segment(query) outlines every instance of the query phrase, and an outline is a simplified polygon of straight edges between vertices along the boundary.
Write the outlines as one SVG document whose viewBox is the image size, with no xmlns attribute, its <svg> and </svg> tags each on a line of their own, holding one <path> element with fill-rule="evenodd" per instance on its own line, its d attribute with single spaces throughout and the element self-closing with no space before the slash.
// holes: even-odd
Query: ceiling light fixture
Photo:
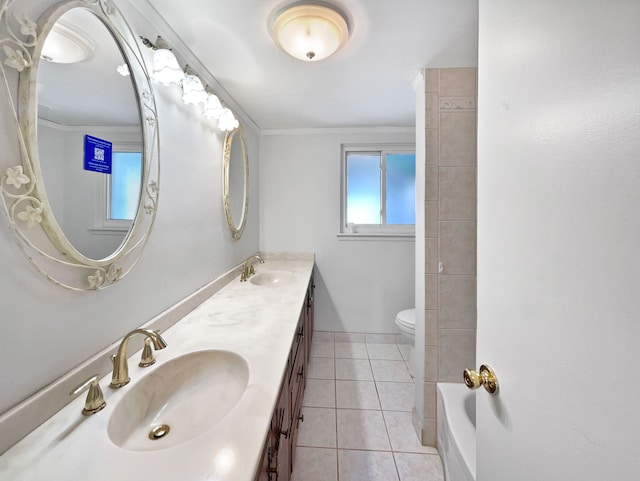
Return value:
<svg viewBox="0 0 640 481">
<path fill-rule="evenodd" d="M 232 131 L 239 127 L 239 123 L 231 110 L 227 108 L 223 108 L 223 111 L 218 120 L 218 128 L 223 131 Z"/>
<path fill-rule="evenodd" d="M 67 64 L 83 62 L 91 59 L 94 56 L 95 46 L 87 36 L 79 31 L 57 21 L 53 26 L 46 38 L 41 53 L 41 59 L 49 62 L 56 63 Z"/>
<path fill-rule="evenodd" d="M 218 129 L 222 131 L 232 131 L 239 127 L 239 122 L 231 110 L 223 105 L 220 100 L 209 87 L 205 88 L 197 73 L 189 65 L 185 66 L 184 70 L 180 68 L 178 61 L 163 38 L 158 37 L 155 45 L 146 38 L 140 37 L 145 46 L 154 50 L 153 80 L 166 86 L 180 85 L 183 91 L 182 98 L 183 104 L 192 105 L 205 104 L 202 113 L 205 118 L 218 121 Z"/>
<path fill-rule="evenodd" d="M 155 45 L 146 38 L 141 37 L 144 45 L 154 50 L 153 59 L 153 66 L 152 79 L 165 86 L 179 84 L 183 79 L 185 75 L 176 58 L 166 41 L 162 37 L 158 36 Z"/>
<path fill-rule="evenodd" d="M 206 102 L 208 96 L 202 83 L 202 82 L 194 71 L 188 66 L 186 66 L 184 71 L 185 75 L 182 81 L 183 96 L 182 97 L 183 102 L 187 105 L 195 105 Z"/>
<path fill-rule="evenodd" d="M 116 70 L 121 76 L 126 77 L 131 75 L 131 73 L 128 65 L 125 61 L 125 63 L 121 64 L 116 67 Z"/>
<path fill-rule="evenodd" d="M 207 99 L 205 103 L 203 114 L 205 118 L 218 120 L 223 113 L 223 107 L 221 102 L 217 96 L 212 92 L 206 89 L 208 95 Z"/>
<path fill-rule="evenodd" d="M 329 57 L 345 44 L 349 36 L 349 30 L 347 20 L 344 14 L 335 7 L 322 2 L 321 4 L 297 5 L 292 6 L 276 14 L 272 27 L 272 33 L 275 43 L 288 54 L 303 61 L 317 61 Z"/>
</svg>

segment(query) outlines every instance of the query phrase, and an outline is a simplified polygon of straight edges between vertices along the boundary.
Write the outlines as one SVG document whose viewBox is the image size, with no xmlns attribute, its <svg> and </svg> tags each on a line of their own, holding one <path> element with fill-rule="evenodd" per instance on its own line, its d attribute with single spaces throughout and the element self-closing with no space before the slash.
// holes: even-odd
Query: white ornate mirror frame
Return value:
<svg viewBox="0 0 640 481">
<path fill-rule="evenodd" d="M 247 220 L 248 206 L 248 179 L 249 173 L 247 149 L 241 126 L 234 130 L 226 133 L 224 142 L 223 161 L 223 202 L 226 220 L 229 229 L 234 240 L 240 240 Z M 239 187 L 236 183 L 231 181 L 231 171 L 232 167 L 231 162 L 236 159 L 232 154 L 232 149 L 235 142 L 236 148 L 240 145 L 241 150 L 242 172 L 243 177 L 242 182 L 242 187 L 243 191 L 241 212 L 239 221 L 234 221 L 233 211 L 238 211 L 236 206 L 232 206 L 232 197 L 234 193 L 232 190 Z"/>
<path fill-rule="evenodd" d="M 0 160 L 0 195 L 18 246 L 38 271 L 55 284 L 77 291 L 102 289 L 114 284 L 126 275 L 136 264 L 143 252 L 154 222 L 157 208 L 159 176 L 159 145 L 156 106 L 149 77 L 138 42 L 117 7 L 108 0 L 74 0 L 57 4 L 45 12 L 36 24 L 23 12 L 18 11 L 17 3 L 12 0 L 0 0 L 0 74 L 2 78 L 1 89 L 6 91 L 1 109 L 14 118 L 15 123 L 7 126 L 8 136 L 15 134 L 15 143 L 4 148 Z M 67 239 L 55 219 L 45 193 L 45 188 L 41 173 L 36 134 L 37 114 L 37 100 L 36 87 L 37 71 L 44 40 L 59 17 L 73 8 L 85 8 L 93 12 L 111 32 L 128 63 L 138 100 L 142 123 L 143 151 L 142 185 L 140 202 L 128 236 L 117 251 L 102 260 L 90 259 L 79 252 Z"/>
</svg>

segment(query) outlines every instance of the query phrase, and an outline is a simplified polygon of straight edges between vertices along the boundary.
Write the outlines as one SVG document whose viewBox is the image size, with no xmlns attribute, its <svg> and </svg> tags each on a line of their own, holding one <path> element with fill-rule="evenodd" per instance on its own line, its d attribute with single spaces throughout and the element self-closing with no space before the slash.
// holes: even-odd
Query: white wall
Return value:
<svg viewBox="0 0 640 481">
<path fill-rule="evenodd" d="M 413 240 L 337 240 L 340 224 L 340 196 L 341 144 L 366 143 L 415 143 L 415 131 L 356 130 L 342 131 L 337 129 L 328 131 L 281 131 L 263 132 L 260 139 L 260 249 L 266 251 L 313 251 L 316 255 L 316 329 L 352 332 L 398 333 L 394 322 L 396 312 L 414 306 L 414 270 L 415 248 Z"/>
<path fill-rule="evenodd" d="M 248 223 L 241 241 L 233 242 L 227 229 L 221 200 L 223 135 L 178 101 L 178 89 L 155 86 L 159 120 L 161 173 L 158 211 L 153 232 L 140 262 L 129 275 L 112 287 L 96 292 L 71 292 L 56 286 L 37 273 L 18 248 L 12 237 L 6 215 L 0 215 L 0 304 L 2 312 L 2 334 L 0 338 L 0 409 L 1 413 L 122 337 L 128 331 L 145 323 L 157 314 L 228 270 L 258 249 L 259 221 L 258 194 L 258 136 L 245 127 L 250 163 L 250 201 Z M 0 143 L 3 147 L 3 161 L 13 165 L 18 162 L 16 140 L 10 133 L 12 121 L 4 98 L 0 104 Z M 133 31 L 150 37 L 165 33 L 149 25 L 148 18 L 129 8 L 125 12 Z M 20 0 L 18 10 L 36 19 L 54 0 Z"/>
</svg>

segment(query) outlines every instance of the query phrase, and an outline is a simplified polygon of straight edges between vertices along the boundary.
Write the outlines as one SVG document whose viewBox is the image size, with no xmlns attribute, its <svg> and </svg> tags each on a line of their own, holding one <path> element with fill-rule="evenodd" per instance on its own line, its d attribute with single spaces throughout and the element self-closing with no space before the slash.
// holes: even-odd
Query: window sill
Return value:
<svg viewBox="0 0 640 481">
<path fill-rule="evenodd" d="M 337 237 L 339 241 L 392 241 L 411 242 L 415 242 L 415 233 L 374 233 L 368 232 L 370 233 L 338 233 Z"/>
<path fill-rule="evenodd" d="M 121 227 L 94 227 L 96 228 L 91 228 L 87 229 L 93 234 L 100 235 L 116 235 L 120 236 L 125 235 L 129 232 L 129 228 Z"/>
</svg>

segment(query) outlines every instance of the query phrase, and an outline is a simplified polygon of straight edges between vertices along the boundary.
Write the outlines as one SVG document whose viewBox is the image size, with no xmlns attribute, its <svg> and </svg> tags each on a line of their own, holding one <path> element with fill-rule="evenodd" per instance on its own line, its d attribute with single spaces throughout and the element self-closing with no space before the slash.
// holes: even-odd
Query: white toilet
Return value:
<svg viewBox="0 0 640 481">
<path fill-rule="evenodd" d="M 396 315 L 395 322 L 403 338 L 404 343 L 410 346 L 410 350 L 409 369 L 412 377 L 415 377 L 415 357 L 414 353 L 415 339 L 415 309 L 414 308 L 401 311 Z"/>
</svg>

